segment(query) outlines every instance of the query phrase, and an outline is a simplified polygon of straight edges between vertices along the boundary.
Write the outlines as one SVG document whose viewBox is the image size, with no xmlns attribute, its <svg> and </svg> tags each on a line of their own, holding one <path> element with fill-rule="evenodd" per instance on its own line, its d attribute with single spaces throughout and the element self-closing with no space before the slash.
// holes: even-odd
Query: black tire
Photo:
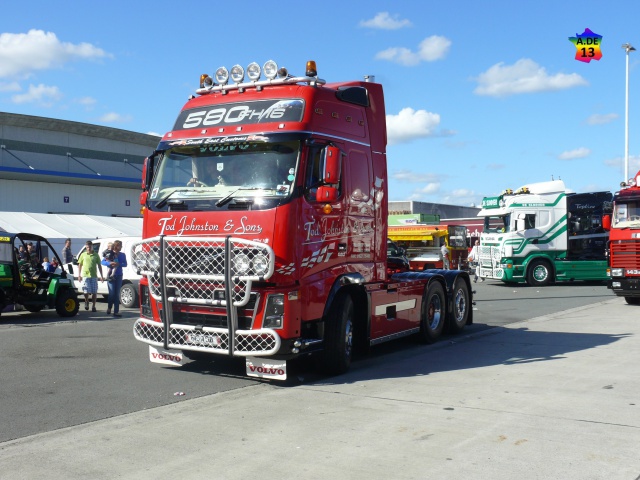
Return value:
<svg viewBox="0 0 640 480">
<path fill-rule="evenodd" d="M 624 297 L 628 305 L 640 305 L 640 297 Z"/>
<path fill-rule="evenodd" d="M 446 316 L 446 309 L 444 289 L 439 282 L 433 281 L 428 286 L 426 292 L 423 296 L 421 311 L 420 332 L 422 340 L 426 343 L 432 343 L 438 340 L 442 333 L 444 328 Z"/>
<path fill-rule="evenodd" d="M 66 289 L 58 292 L 56 299 L 55 305 L 56 311 L 60 317 L 72 317 L 77 315 L 79 308 L 79 304 L 76 292 L 70 289 Z"/>
<path fill-rule="evenodd" d="M 469 317 L 469 310 L 471 307 L 469 291 L 467 283 L 461 278 L 457 278 L 454 284 L 452 300 L 452 315 L 449 324 L 449 332 L 455 334 L 460 333 L 466 325 Z"/>
<path fill-rule="evenodd" d="M 120 292 L 120 302 L 124 307 L 129 308 L 134 308 L 138 306 L 138 292 L 134 285 L 130 283 L 122 285 Z"/>
<path fill-rule="evenodd" d="M 344 373 L 349 370 L 353 353 L 354 309 L 353 301 L 350 295 L 346 293 L 339 293 L 332 305 L 325 320 L 325 325 L 324 348 L 317 360 L 317 366 L 319 370 L 325 373 L 333 375 L 338 375 Z"/>
<path fill-rule="evenodd" d="M 27 310 L 32 313 L 37 313 L 41 311 L 44 307 L 44 305 L 35 306 L 33 305 L 24 305 L 24 308 Z"/>
<path fill-rule="evenodd" d="M 527 283 L 531 286 L 537 287 L 546 286 L 552 283 L 553 272 L 548 262 L 543 260 L 533 260 L 529 266 L 527 272 Z"/>
</svg>

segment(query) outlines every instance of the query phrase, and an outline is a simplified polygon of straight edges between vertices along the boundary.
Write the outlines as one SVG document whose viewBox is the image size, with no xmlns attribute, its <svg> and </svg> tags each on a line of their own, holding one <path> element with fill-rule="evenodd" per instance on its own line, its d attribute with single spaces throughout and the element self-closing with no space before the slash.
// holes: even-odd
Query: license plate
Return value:
<svg viewBox="0 0 640 480">
<path fill-rule="evenodd" d="M 262 378 L 280 380 L 287 380 L 286 365 L 286 360 L 280 360 L 251 357 L 246 357 L 246 373 L 248 376 Z"/>
<path fill-rule="evenodd" d="M 219 336 L 214 334 L 200 333 L 189 333 L 185 335 L 188 343 L 204 346 L 220 346 L 221 340 Z"/>
<path fill-rule="evenodd" d="M 182 352 L 177 350 L 169 350 L 159 349 L 150 345 L 149 346 L 149 357 L 151 362 L 165 364 L 175 366 L 181 366 L 184 362 L 184 356 Z"/>
</svg>

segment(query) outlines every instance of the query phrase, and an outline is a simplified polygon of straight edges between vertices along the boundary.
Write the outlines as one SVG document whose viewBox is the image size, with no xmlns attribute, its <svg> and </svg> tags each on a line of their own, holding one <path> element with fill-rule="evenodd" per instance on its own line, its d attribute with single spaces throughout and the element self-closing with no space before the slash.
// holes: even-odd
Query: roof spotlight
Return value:
<svg viewBox="0 0 640 480">
<path fill-rule="evenodd" d="M 202 74 L 200 77 L 200 88 L 207 87 L 209 87 L 213 85 L 213 79 L 207 74 Z"/>
<path fill-rule="evenodd" d="M 277 63 L 272 60 L 268 60 L 263 66 L 264 73 L 267 78 L 271 80 L 275 79 L 277 75 L 278 69 Z"/>
<path fill-rule="evenodd" d="M 229 77 L 229 73 L 226 67 L 221 67 L 216 70 L 215 74 L 215 78 L 218 84 L 222 85 L 226 85 L 228 83 Z"/>
<path fill-rule="evenodd" d="M 231 68 L 230 75 L 232 80 L 236 83 L 241 83 L 244 79 L 245 72 L 243 67 L 238 64 L 236 64 Z"/>
<path fill-rule="evenodd" d="M 256 81 L 260 78 L 261 70 L 260 66 L 255 62 L 251 62 L 247 67 L 247 74 L 248 78 L 252 81 Z"/>
<path fill-rule="evenodd" d="M 284 67 L 282 67 L 278 69 L 277 74 L 279 78 L 287 78 L 288 74 L 288 70 Z"/>
</svg>

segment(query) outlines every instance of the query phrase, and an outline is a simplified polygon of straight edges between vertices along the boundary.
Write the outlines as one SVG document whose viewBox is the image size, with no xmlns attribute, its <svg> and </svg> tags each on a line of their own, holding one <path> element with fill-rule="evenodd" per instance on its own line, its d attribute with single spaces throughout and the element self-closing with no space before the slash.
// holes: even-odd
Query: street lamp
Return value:
<svg viewBox="0 0 640 480">
<path fill-rule="evenodd" d="M 626 73 L 625 108 L 625 168 L 624 177 L 623 181 L 626 183 L 629 177 L 628 169 L 629 163 L 629 92 L 629 52 L 637 50 L 630 44 L 625 42 L 622 46 L 626 53 Z"/>
</svg>

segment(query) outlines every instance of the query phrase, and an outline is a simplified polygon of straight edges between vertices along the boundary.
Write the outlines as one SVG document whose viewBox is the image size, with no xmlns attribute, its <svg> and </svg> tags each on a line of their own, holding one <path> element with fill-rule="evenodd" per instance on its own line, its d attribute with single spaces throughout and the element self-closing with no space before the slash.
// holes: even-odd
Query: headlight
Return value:
<svg viewBox="0 0 640 480">
<path fill-rule="evenodd" d="M 611 276 L 614 277 L 620 277 L 624 276 L 624 269 L 622 268 L 612 268 L 611 271 Z"/>
<path fill-rule="evenodd" d="M 148 259 L 148 263 L 151 270 L 158 270 L 159 268 L 160 261 L 158 251 L 154 250 L 150 252 L 149 251 Z"/>
<path fill-rule="evenodd" d="M 261 68 L 260 67 L 256 62 L 253 62 L 247 66 L 247 76 L 248 76 L 250 80 L 255 81 L 259 80 L 261 72 Z"/>
<path fill-rule="evenodd" d="M 228 81 L 229 77 L 229 73 L 227 69 L 225 67 L 221 67 L 216 70 L 215 75 L 216 82 L 221 85 L 226 85 Z"/>
<path fill-rule="evenodd" d="M 283 324 L 284 308 L 284 294 L 276 294 L 268 296 L 263 322 L 263 328 L 281 328 Z"/>
<path fill-rule="evenodd" d="M 250 267 L 250 262 L 249 257 L 245 254 L 240 253 L 234 256 L 232 262 L 233 268 L 235 273 L 240 275 L 245 274 L 249 271 Z"/>
<path fill-rule="evenodd" d="M 269 60 L 264 64 L 263 69 L 264 73 L 267 78 L 272 80 L 276 78 L 278 69 L 276 62 Z"/>
<path fill-rule="evenodd" d="M 254 257 L 253 262 L 253 269 L 256 275 L 261 275 L 265 274 L 268 270 L 269 266 L 269 262 L 266 256 L 262 254 L 259 254 Z"/>
<path fill-rule="evenodd" d="M 243 67 L 239 65 L 235 65 L 231 68 L 230 75 L 232 79 L 235 83 L 241 83 L 244 79 L 245 72 Z"/>
</svg>

